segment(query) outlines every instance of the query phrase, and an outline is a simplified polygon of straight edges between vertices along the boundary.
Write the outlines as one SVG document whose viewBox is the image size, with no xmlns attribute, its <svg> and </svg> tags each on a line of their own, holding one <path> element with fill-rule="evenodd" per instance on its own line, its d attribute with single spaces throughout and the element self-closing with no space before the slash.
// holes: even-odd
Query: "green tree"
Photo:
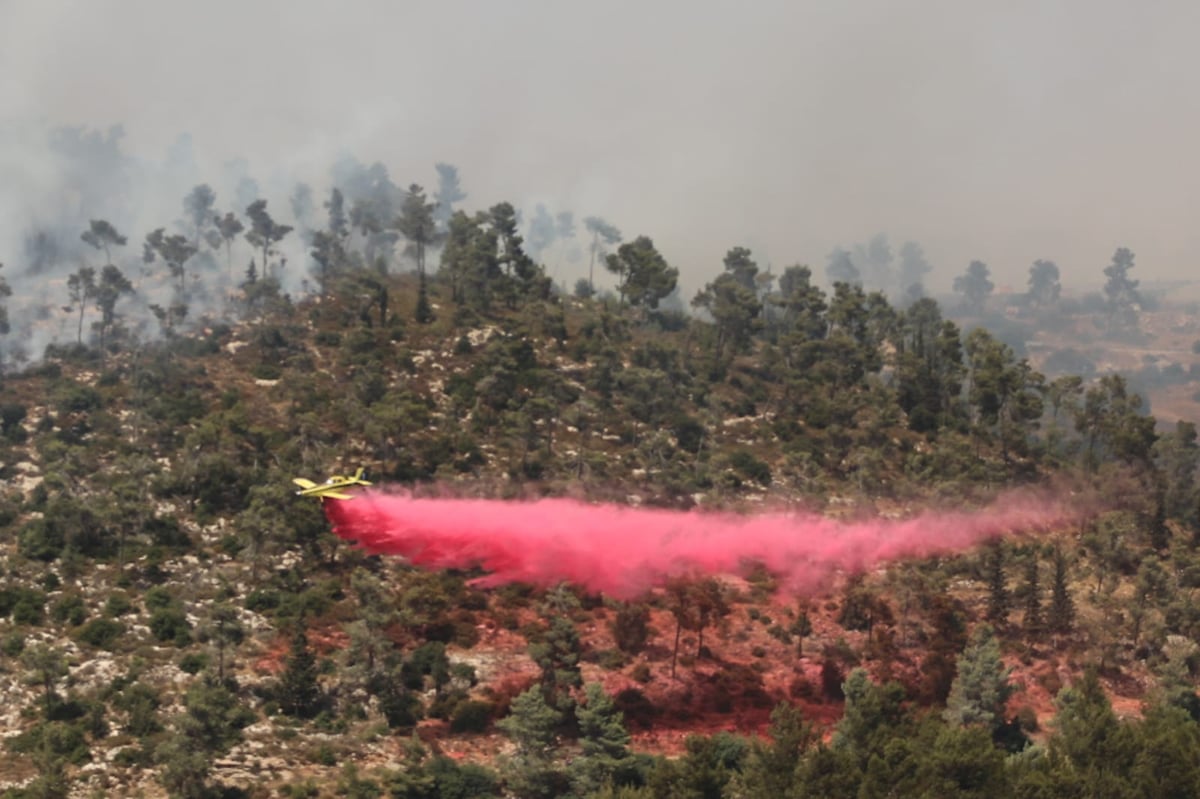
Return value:
<svg viewBox="0 0 1200 799">
<path fill-rule="evenodd" d="M 60 679 L 67 676 L 69 670 L 66 659 L 59 649 L 51 645 L 39 643 L 26 648 L 21 652 L 20 659 L 22 665 L 27 671 L 30 679 L 41 687 L 45 716 L 51 719 L 55 706 L 55 687 Z"/>
<path fill-rule="evenodd" d="M 1128 463 L 1148 463 L 1157 437 L 1154 417 L 1142 413 L 1142 398 L 1138 394 L 1128 392 L 1125 378 L 1117 373 L 1102 377 L 1085 391 L 1082 404 L 1075 414 L 1075 428 L 1087 441 L 1087 462 L 1093 469 L 1097 466 L 1101 454 L 1106 454 Z"/>
<path fill-rule="evenodd" d="M 7 335 L 11 329 L 9 318 L 8 309 L 6 304 L 0 304 L 0 335 Z M 10 285 L 4 277 L 0 274 L 0 299 L 6 299 L 12 296 L 13 293 Z M 4 265 L 0 262 L 0 270 L 2 270 Z"/>
<path fill-rule="evenodd" d="M 942 319 L 940 309 L 934 299 L 922 298 L 913 303 L 900 317 L 896 345 L 896 365 L 897 401 L 907 415 L 910 428 L 922 432 L 932 433 L 954 424 L 960 412 L 960 397 L 964 373 L 962 344 L 957 326 L 951 321 Z"/>
<path fill-rule="evenodd" d="M 281 711 L 286 714 L 300 718 L 311 718 L 319 711 L 322 699 L 318 678 L 316 658 L 309 646 L 303 623 L 298 623 L 292 638 L 291 647 L 284 669 L 276 687 L 276 694 Z"/>
<path fill-rule="evenodd" d="M 1141 635 L 1147 613 L 1171 593 L 1171 579 L 1156 555 L 1151 554 L 1145 557 L 1139 566 L 1134 581 L 1133 601 L 1129 611 L 1132 628 L 1131 635 L 1133 646 L 1137 647 L 1140 643 Z"/>
<path fill-rule="evenodd" d="M 552 618 L 547 629 L 529 647 L 529 654 L 542 671 L 542 687 L 546 700 L 561 710 L 569 710 L 572 703 L 570 690 L 581 685 L 582 681 L 579 662 L 581 650 L 580 639 L 574 623 L 568 616 L 558 614 Z"/>
<path fill-rule="evenodd" d="M 1200 729 L 1193 718 L 1181 709 L 1169 706 L 1155 705 L 1148 712 L 1136 731 L 1137 739 L 1136 755 L 1128 774 L 1128 781 L 1141 797 L 1179 797 L 1200 795 Z"/>
<path fill-rule="evenodd" d="M 620 230 L 600 217 L 590 216 L 583 219 L 585 228 L 591 236 L 588 283 L 591 293 L 595 294 L 594 273 L 594 268 L 597 257 L 604 258 L 608 248 L 620 242 L 622 238 Z"/>
<path fill-rule="evenodd" d="M 1047 433 L 1047 447 L 1052 452 L 1058 452 L 1064 434 L 1060 426 L 1060 412 L 1065 411 L 1068 418 L 1074 418 L 1078 412 L 1080 399 L 1083 394 L 1083 379 L 1077 375 L 1067 375 L 1053 379 L 1046 387 L 1045 397 L 1050 409 L 1050 427 Z"/>
<path fill-rule="evenodd" d="M 968 312 L 978 315 L 983 311 L 987 300 L 994 288 L 994 284 L 990 279 L 990 271 L 987 265 L 981 261 L 975 260 L 970 262 L 964 274 L 955 278 L 953 284 L 953 290 L 964 297 L 964 305 Z"/>
<path fill-rule="evenodd" d="M 157 762 L 161 765 L 160 780 L 172 795 L 192 799 L 201 799 L 209 794 L 205 785 L 214 759 L 230 750 L 242 737 L 242 730 L 254 720 L 255 716 L 229 687 L 221 684 L 209 674 L 190 684 L 184 699 L 184 712 L 176 718 L 173 733 L 158 746 L 155 752 Z"/>
<path fill-rule="evenodd" d="M 81 234 L 81 240 L 97 250 L 103 250 L 105 255 L 105 264 L 112 264 L 111 248 L 117 246 L 124 246 L 127 242 L 126 236 L 121 235 L 107 220 L 90 220 L 89 229 Z"/>
<path fill-rule="evenodd" d="M 77 335 L 77 343 L 82 344 L 82 335 L 84 315 L 88 302 L 96 296 L 96 274 L 94 268 L 85 266 L 68 276 L 67 282 L 68 292 L 71 304 L 68 309 L 72 308 L 78 312 L 79 316 Z"/>
<path fill-rule="evenodd" d="M 697 657 L 701 656 L 704 650 L 703 637 L 705 629 L 719 622 L 731 612 L 724 586 L 719 580 L 710 577 L 691 584 L 692 601 L 695 612 L 697 639 Z"/>
<path fill-rule="evenodd" d="M 694 601 L 694 594 L 691 588 L 692 580 L 685 577 L 680 577 L 669 580 L 666 586 L 667 600 L 667 606 L 676 621 L 676 628 L 672 653 L 671 670 L 671 678 L 675 679 L 679 645 L 683 629 L 694 629 L 699 622 L 698 613 Z"/>
<path fill-rule="evenodd" d="M 160 258 L 166 263 L 171 276 L 178 280 L 177 296 L 179 303 L 187 300 L 188 288 L 186 264 L 198 250 L 185 236 L 176 234 L 166 235 L 163 228 L 158 228 L 147 235 L 144 248 L 144 263 L 151 263 Z"/>
<path fill-rule="evenodd" d="M 609 271 L 618 276 L 618 291 L 622 304 L 627 298 L 632 306 L 656 309 L 661 300 L 675 290 L 678 277 L 678 269 L 671 267 L 657 250 L 649 237 L 639 236 L 635 240 L 621 245 L 615 254 L 607 255 L 606 266 Z"/>
<path fill-rule="evenodd" d="M 226 677 L 226 650 L 241 644 L 246 632 L 240 622 L 236 609 L 227 602 L 214 602 L 209 611 L 209 623 L 206 630 L 206 635 L 217 647 L 217 680 L 224 685 Z"/>
<path fill-rule="evenodd" d="M 849 251 L 839 247 L 833 250 L 827 258 L 826 275 L 833 284 L 842 283 L 861 286 L 862 278 L 860 271 L 855 264 Z"/>
<path fill-rule="evenodd" d="M 524 250 L 523 240 L 518 231 L 518 222 L 515 209 L 510 203 L 502 202 L 488 210 L 488 220 L 495 235 L 494 241 L 498 247 L 496 261 L 506 278 L 500 285 L 510 308 L 515 308 L 518 301 L 545 300 L 549 295 L 551 284 L 541 268 Z"/>
<path fill-rule="evenodd" d="M 792 796 L 798 770 L 805 755 L 819 739 L 818 734 L 804 718 L 801 709 L 786 703 L 780 703 L 773 709 L 766 740 L 756 740 L 752 745 L 744 767 L 732 780 L 729 795 L 736 797 L 754 798 L 785 797 Z"/>
<path fill-rule="evenodd" d="M 1036 427 L 1044 409 L 1042 397 L 1044 377 L 1032 369 L 1025 358 L 1017 362 L 1011 348 L 994 338 L 983 328 L 975 328 L 968 335 L 964 346 L 970 368 L 970 386 L 968 398 L 975 412 L 976 430 L 991 430 L 1000 441 L 1006 464 L 1014 451 L 1021 455 L 1026 451 L 1031 432 Z"/>
<path fill-rule="evenodd" d="M 541 690 L 532 688 L 517 696 L 512 702 L 510 715 L 496 724 L 513 742 L 517 749 L 507 766 L 507 786 L 518 797 L 536 799 L 561 796 L 565 787 L 566 776 L 554 762 L 557 733 L 563 715 L 547 703 Z"/>
<path fill-rule="evenodd" d="M 413 183 L 409 188 L 402 205 L 400 214 L 393 225 L 408 242 L 408 251 L 416 263 L 418 275 L 423 277 L 426 273 L 426 249 L 437 241 L 437 228 L 434 216 L 437 204 L 427 201 L 423 187 Z"/>
<path fill-rule="evenodd" d="M 1099 796 L 1095 788 L 1104 787 L 1111 791 L 1113 783 L 1128 771 L 1136 752 L 1130 728 L 1118 720 L 1093 668 L 1088 669 L 1079 682 L 1061 691 L 1056 699 L 1057 712 L 1054 722 L 1057 733 L 1051 740 L 1052 748 L 1066 757 L 1077 774 L 1077 784 L 1085 796 Z M 1123 795 L 1114 791 L 1102 795 L 1117 796 Z"/>
<path fill-rule="evenodd" d="M 228 212 L 223 217 L 214 215 L 214 226 L 220 239 L 224 244 L 226 250 L 227 260 L 228 278 L 232 283 L 233 275 L 232 246 L 238 235 L 244 231 L 244 225 L 233 212 Z"/>
<path fill-rule="evenodd" d="M 1039 259 L 1034 261 L 1029 271 L 1027 301 L 1031 306 L 1040 310 L 1047 310 L 1057 305 L 1061 292 L 1060 274 L 1057 265 L 1052 261 Z"/>
<path fill-rule="evenodd" d="M 601 685 L 592 682 L 585 687 L 585 702 L 577 706 L 575 713 L 578 724 L 581 755 L 570 763 L 570 776 L 573 788 L 581 797 L 604 788 L 605 783 L 620 785 L 633 783 L 639 778 L 636 769 L 637 760 L 628 749 L 630 736 L 624 724 L 623 715 Z"/>
<path fill-rule="evenodd" d="M 889 739 L 899 734 L 909 719 L 903 705 L 904 691 L 896 682 L 880 686 L 871 681 L 865 669 L 855 668 L 848 676 L 843 686 L 845 705 L 842 718 L 837 724 L 832 741 L 833 748 L 850 754 L 860 769 L 864 768 L 873 756 L 881 755 Z"/>
<path fill-rule="evenodd" d="M 784 329 L 801 343 L 824 338 L 827 328 L 824 316 L 828 306 L 824 292 L 812 283 L 812 271 L 808 266 L 794 265 L 786 268 L 779 279 L 779 296 L 776 301 L 783 311 L 781 323 Z"/>
<path fill-rule="evenodd" d="M 274 246 L 285 237 L 294 228 L 274 222 L 267 209 L 267 201 L 259 198 L 246 207 L 245 212 L 251 223 L 250 230 L 245 233 L 245 238 L 250 245 L 261 252 L 262 276 L 265 280 L 274 278 L 271 257 L 275 252 Z"/>
<path fill-rule="evenodd" d="M 1161 499 L 1165 516 L 1192 525 L 1198 521 L 1196 513 L 1200 498 L 1196 478 L 1197 470 L 1200 466 L 1200 449 L 1195 423 L 1178 420 L 1173 431 L 1159 435 L 1153 447 L 1155 462 L 1165 484 Z"/>
<path fill-rule="evenodd" d="M 720 368 L 727 360 L 749 348 L 754 333 L 762 327 L 760 317 L 762 305 L 754 290 L 743 285 L 732 272 L 724 272 L 693 297 L 692 306 L 706 311 L 711 315 L 715 329 L 713 348 L 714 361 Z"/>
<path fill-rule="evenodd" d="M 907 306 L 925 297 L 924 281 L 925 275 L 932 271 L 932 265 L 928 262 L 922 247 L 916 242 L 908 241 L 901 246 L 898 252 L 900 262 L 897 271 L 896 298 Z"/>
<path fill-rule="evenodd" d="M 1111 264 L 1103 270 L 1107 279 L 1104 288 L 1108 317 L 1107 328 L 1109 333 L 1115 333 L 1135 331 L 1138 326 L 1138 315 L 1141 299 L 1137 289 L 1139 282 L 1130 278 L 1130 273 L 1134 266 L 1134 254 L 1129 249 L 1122 247 L 1115 251 Z"/>
<path fill-rule="evenodd" d="M 217 232 L 212 237 L 215 216 L 214 211 L 216 195 L 212 188 L 205 183 L 194 187 L 183 200 L 183 206 L 185 219 L 191 230 L 191 243 L 196 252 L 200 249 L 202 242 L 211 245 L 215 242 L 221 242 L 221 234 Z"/>
<path fill-rule="evenodd" d="M 960 726 L 981 725 L 993 732 L 1005 723 L 1005 705 L 1013 690 L 1009 682 L 1010 671 L 1001 661 L 999 644 L 990 625 L 982 624 L 974 632 L 958 660 L 958 673 L 952 685 L 943 717 L 950 723 Z"/>
<path fill-rule="evenodd" d="M 610 624 L 616 646 L 623 652 L 635 654 L 643 649 L 649 637 L 649 623 L 650 614 L 648 606 L 642 603 L 636 603 L 630 602 L 619 605 Z"/>
<path fill-rule="evenodd" d="M 438 163 L 434 165 L 438 176 L 438 187 L 434 194 L 435 207 L 434 212 L 434 217 L 440 229 L 444 230 L 448 227 L 449 221 L 455 212 L 454 205 L 467 198 L 467 194 L 462 190 L 457 167 L 448 163 Z"/>
<path fill-rule="evenodd" d="M 1042 604 L 1041 588 L 1039 578 L 1039 557 L 1036 549 L 1028 555 L 1025 565 L 1025 579 L 1021 591 L 1024 606 L 1022 624 L 1025 633 L 1028 638 L 1038 638 L 1043 631 L 1045 619 Z"/>
<path fill-rule="evenodd" d="M 1065 634 L 1070 632 L 1074 626 L 1075 614 L 1075 608 L 1069 585 L 1069 565 L 1066 553 L 1059 547 L 1055 547 L 1053 559 L 1054 569 L 1051 592 L 1051 600 L 1047 618 L 1047 625 L 1052 632 L 1059 634 Z"/>
<path fill-rule="evenodd" d="M 535 258 L 540 258 L 545 251 L 553 244 L 557 236 L 557 227 L 554 217 L 543 203 L 537 203 L 534 213 L 528 227 L 527 241 L 529 253 Z"/>
<path fill-rule="evenodd" d="M 118 267 L 110 264 L 103 267 L 95 291 L 96 308 L 100 311 L 101 318 L 97 325 L 100 336 L 100 347 L 103 352 L 107 336 L 112 330 L 117 318 L 116 311 L 116 305 L 121 296 L 132 295 L 134 291 L 132 284 Z"/>
<path fill-rule="evenodd" d="M 835 284 L 826 317 L 828 328 L 827 344 L 822 351 L 819 365 L 832 371 L 829 389 L 836 391 L 859 387 L 866 375 L 877 372 L 883 366 L 880 349 L 883 339 L 881 326 L 873 323 L 873 310 L 886 300 L 876 293 L 866 294 L 861 286 L 840 282 Z"/>
<path fill-rule="evenodd" d="M 1005 567 L 1005 551 L 1002 545 L 998 542 L 986 547 L 984 567 L 988 591 L 986 619 L 994 625 L 1006 626 L 1011 607 L 1011 596 L 1007 584 L 1007 575 Z"/>
<path fill-rule="evenodd" d="M 500 276 L 500 269 L 496 254 L 495 234 L 484 229 L 484 220 L 481 216 L 471 217 L 461 211 L 456 211 L 447 222 L 446 243 L 442 250 L 439 273 L 450 286 L 451 297 L 454 302 L 482 310 L 490 306 L 494 288 Z"/>
</svg>

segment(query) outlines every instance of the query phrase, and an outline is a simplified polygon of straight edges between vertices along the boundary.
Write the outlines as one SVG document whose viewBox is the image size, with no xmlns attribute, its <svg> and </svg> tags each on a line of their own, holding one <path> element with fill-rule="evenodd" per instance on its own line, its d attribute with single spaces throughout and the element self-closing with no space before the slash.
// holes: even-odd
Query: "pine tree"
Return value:
<svg viewBox="0 0 1200 799">
<path fill-rule="evenodd" d="M 568 616 L 557 615 L 537 642 L 530 645 L 529 654 L 542 670 L 542 687 L 545 698 L 561 711 L 570 711 L 574 702 L 569 690 L 582 684 L 580 673 L 580 639 L 574 623 Z"/>
<path fill-rule="evenodd" d="M 1011 607 L 1011 598 L 1007 586 L 1007 576 L 1005 570 L 1004 553 L 1001 544 L 996 544 L 988 549 L 985 563 L 986 577 L 988 588 L 988 598 L 986 616 L 987 620 L 996 625 L 1002 625 L 1006 623 Z"/>
<path fill-rule="evenodd" d="M 570 767 L 571 778 L 578 795 L 587 795 L 602 788 L 606 783 L 627 784 L 635 778 L 634 769 L 635 758 L 628 749 L 630 736 L 624 724 L 623 715 L 616 707 L 612 699 L 597 682 L 586 685 L 586 704 L 578 705 L 575 712 L 579 727 L 582 756 L 573 760 Z"/>
<path fill-rule="evenodd" d="M 1024 593 L 1024 604 L 1023 627 L 1027 636 L 1035 639 L 1043 630 L 1043 617 L 1041 591 L 1039 581 L 1039 563 L 1038 552 L 1031 553 L 1026 563 Z"/>
<path fill-rule="evenodd" d="M 540 689 L 533 687 L 516 697 L 512 702 L 510 715 L 496 724 L 516 745 L 516 752 L 507 764 L 507 785 L 519 797 L 554 797 L 564 795 L 565 775 L 555 764 L 553 758 L 557 731 L 563 715 L 547 703 Z"/>
<path fill-rule="evenodd" d="M 1066 555 L 1059 547 L 1054 550 L 1054 575 L 1052 587 L 1051 602 L 1047 621 L 1049 627 L 1053 632 L 1061 634 L 1069 633 L 1073 627 L 1075 612 L 1075 608 L 1068 584 L 1068 563 Z"/>
<path fill-rule="evenodd" d="M 766 741 L 756 741 L 744 767 L 731 784 L 736 788 L 728 795 L 754 797 L 783 797 L 791 795 L 796 773 L 805 753 L 820 738 L 811 725 L 805 721 L 801 709 L 785 703 L 779 703 L 771 714 L 771 723 Z"/>
<path fill-rule="evenodd" d="M 1167 525 L 1166 492 L 1165 487 L 1161 487 L 1156 491 L 1155 498 L 1154 512 L 1149 525 L 1149 542 L 1152 549 L 1161 553 L 1168 548 L 1170 541 L 1170 531 Z"/>
<path fill-rule="evenodd" d="M 281 711 L 287 715 L 303 718 L 309 718 L 317 714 L 320 702 L 320 691 L 317 679 L 316 659 L 308 644 L 307 636 L 302 623 L 297 628 L 292 640 L 290 653 L 276 690 Z"/>
<path fill-rule="evenodd" d="M 975 724 L 983 725 L 994 731 L 1004 724 L 1004 706 L 1012 690 L 1008 682 L 1009 672 L 1001 660 L 999 643 L 991 626 L 984 623 L 976 629 L 958 661 L 958 672 L 951 689 L 943 716 L 949 723 L 964 726 Z"/>
<path fill-rule="evenodd" d="M 422 270 L 418 275 L 418 293 L 414 316 L 415 320 L 420 324 L 427 324 L 433 321 L 434 317 L 428 294 L 426 273 Z"/>
</svg>

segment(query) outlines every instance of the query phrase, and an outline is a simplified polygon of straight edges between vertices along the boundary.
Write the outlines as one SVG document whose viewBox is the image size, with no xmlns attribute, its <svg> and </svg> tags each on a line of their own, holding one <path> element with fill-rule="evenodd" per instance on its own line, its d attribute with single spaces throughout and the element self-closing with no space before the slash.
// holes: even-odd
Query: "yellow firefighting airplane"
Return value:
<svg viewBox="0 0 1200 799">
<path fill-rule="evenodd" d="M 304 478 L 294 478 L 293 482 L 301 488 L 296 494 L 302 496 L 316 497 L 322 499 L 331 499 L 348 500 L 354 497 L 340 490 L 354 486 L 368 486 L 372 484 L 363 479 L 364 469 L 360 467 L 353 476 L 344 476 L 336 475 L 329 477 L 324 483 L 317 483 Z"/>
</svg>

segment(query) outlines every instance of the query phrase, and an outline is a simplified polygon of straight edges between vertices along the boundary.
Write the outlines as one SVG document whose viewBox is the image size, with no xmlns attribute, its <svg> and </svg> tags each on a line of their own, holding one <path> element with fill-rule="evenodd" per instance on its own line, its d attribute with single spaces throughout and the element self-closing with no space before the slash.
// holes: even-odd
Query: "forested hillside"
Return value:
<svg viewBox="0 0 1200 799">
<path fill-rule="evenodd" d="M 576 797 L 1177 796 L 1200 794 L 1200 645 L 1200 527 L 1195 426 L 1159 427 L 1120 373 L 1046 378 L 984 326 L 959 327 L 931 297 L 894 298 L 849 279 L 824 287 L 803 264 L 773 274 L 737 245 L 684 309 L 676 270 L 645 235 L 626 238 L 601 219 L 588 220 L 587 257 L 616 287 L 556 287 L 508 202 L 468 215 L 448 179 L 433 199 L 418 186 L 371 199 L 369 185 L 306 201 L 298 231 L 273 219 L 262 199 L 220 214 L 202 185 L 184 201 L 191 227 L 146 234 L 140 266 L 120 254 L 128 239 L 106 220 L 91 220 L 81 234 L 89 260 L 23 303 L 0 390 L 0 565 L 0 682 L 3 692 L 0 780 L 8 796 Z M 1037 485 L 1085 504 L 1083 521 L 942 557 L 841 574 L 819 595 L 792 595 L 766 569 L 674 580 L 629 602 L 586 593 L 571 585 L 474 587 L 479 570 L 429 571 L 363 552 L 332 536 L 319 502 L 294 496 L 293 477 L 351 473 L 362 465 L 375 485 L 422 495 L 526 500 L 546 495 L 629 505 L 738 511 L 801 507 L 839 518 L 907 517 L 927 508 L 981 509 L 1008 488 Z M 313 270 L 299 281 L 279 248 L 289 235 L 302 239 Z M 29 253 L 57 258 L 50 238 Z"/>
</svg>

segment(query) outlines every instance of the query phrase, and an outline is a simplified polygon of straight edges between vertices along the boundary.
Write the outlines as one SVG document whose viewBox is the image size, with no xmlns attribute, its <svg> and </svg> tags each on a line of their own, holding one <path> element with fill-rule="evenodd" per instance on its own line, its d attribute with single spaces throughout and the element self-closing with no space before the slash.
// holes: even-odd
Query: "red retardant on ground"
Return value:
<svg viewBox="0 0 1200 799">
<path fill-rule="evenodd" d="M 893 560 L 958 552 L 995 537 L 1049 530 L 1079 519 L 1081 514 L 1066 504 L 1028 493 L 1010 493 L 986 509 L 974 512 L 926 512 L 904 520 L 837 521 L 813 514 L 771 513 L 756 515 L 595 505 L 568 499 L 525 501 L 414 497 L 370 491 L 349 500 L 324 503 L 335 534 L 372 553 L 398 555 L 418 566 L 432 569 L 481 567 L 490 573 L 476 582 L 485 587 L 520 581 L 546 587 L 565 581 L 616 598 L 633 598 L 677 575 L 742 573 L 748 565 L 759 562 L 780 580 L 780 589 L 800 594 L 814 593 L 838 571 L 857 572 Z"/>
</svg>

